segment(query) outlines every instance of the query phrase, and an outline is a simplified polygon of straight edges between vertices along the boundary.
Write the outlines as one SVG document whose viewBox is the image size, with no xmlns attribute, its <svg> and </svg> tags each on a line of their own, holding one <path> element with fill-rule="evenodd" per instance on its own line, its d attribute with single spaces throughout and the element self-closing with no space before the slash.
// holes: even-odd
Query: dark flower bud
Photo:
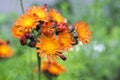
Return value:
<svg viewBox="0 0 120 80">
<path fill-rule="evenodd" d="M 43 21 L 39 21 L 40 24 L 43 24 L 45 22 Z"/>
<path fill-rule="evenodd" d="M 33 41 L 29 43 L 30 48 L 31 47 L 35 47 L 36 43 L 37 42 Z"/>
<path fill-rule="evenodd" d="M 21 46 L 22 45 L 26 45 L 27 41 L 27 38 L 24 36 L 23 35 L 20 39 Z"/>
<path fill-rule="evenodd" d="M 70 25 L 69 28 L 71 33 L 72 32 L 75 30 L 74 26 Z"/>
<path fill-rule="evenodd" d="M 36 30 L 39 31 L 41 26 L 39 23 L 36 27 Z"/>
<path fill-rule="evenodd" d="M 46 10 L 47 8 L 47 4 L 44 4 L 44 6 L 43 6 Z"/>
<path fill-rule="evenodd" d="M 30 38 L 32 37 L 32 34 L 28 33 L 24 33 L 26 34 L 24 36 L 29 39 Z"/>
<path fill-rule="evenodd" d="M 56 21 L 52 21 L 54 27 L 58 26 L 57 25 L 57 22 Z"/>
<path fill-rule="evenodd" d="M 8 39 L 6 42 L 9 46 L 10 42 Z"/>
<path fill-rule="evenodd" d="M 38 20 L 39 24 L 37 24 L 36 29 L 38 31 L 39 31 L 41 27 L 44 22 L 45 21 L 39 21 Z"/>
<path fill-rule="evenodd" d="M 65 61 L 67 59 L 66 56 L 65 57 L 62 53 L 58 53 L 60 54 L 57 54 L 61 59 Z"/>
<path fill-rule="evenodd" d="M 33 37 L 30 37 L 31 42 L 36 41 L 35 36 L 31 36 Z"/>
<path fill-rule="evenodd" d="M 74 39 L 78 39 L 78 36 L 74 36 Z"/>
<path fill-rule="evenodd" d="M 55 34 L 58 35 L 59 33 L 60 32 L 55 29 Z"/>
<path fill-rule="evenodd" d="M 76 39 L 75 40 L 74 38 L 75 42 L 74 44 L 71 45 L 77 45 L 78 44 L 78 40 Z"/>
<path fill-rule="evenodd" d="M 65 23 L 60 23 L 57 27 L 57 29 L 59 32 L 63 32 L 68 29 L 67 24 Z"/>
</svg>

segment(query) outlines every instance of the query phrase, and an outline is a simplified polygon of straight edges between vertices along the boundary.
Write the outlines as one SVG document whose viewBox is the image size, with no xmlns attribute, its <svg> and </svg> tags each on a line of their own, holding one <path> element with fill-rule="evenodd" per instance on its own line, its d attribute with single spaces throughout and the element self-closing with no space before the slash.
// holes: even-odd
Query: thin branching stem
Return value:
<svg viewBox="0 0 120 80">
<path fill-rule="evenodd" d="M 20 0 L 20 4 L 21 8 L 23 14 L 24 13 L 24 9 L 23 2 L 24 1 Z"/>
</svg>

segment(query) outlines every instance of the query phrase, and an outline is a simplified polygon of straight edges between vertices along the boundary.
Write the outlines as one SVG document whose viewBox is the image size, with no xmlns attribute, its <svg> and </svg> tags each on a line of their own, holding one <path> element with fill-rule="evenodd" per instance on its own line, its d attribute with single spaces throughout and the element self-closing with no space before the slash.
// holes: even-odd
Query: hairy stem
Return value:
<svg viewBox="0 0 120 80">
<path fill-rule="evenodd" d="M 38 65 L 38 80 L 42 80 L 40 79 L 41 77 L 41 59 L 38 53 L 37 53 Z"/>
<path fill-rule="evenodd" d="M 31 69 L 33 68 L 33 65 L 32 58 L 31 54 L 29 56 Z M 30 74 L 31 80 L 35 80 L 33 78 L 33 72 L 30 72 Z M 32 50 L 30 49 L 29 53 L 31 53 L 30 51 Z"/>
<path fill-rule="evenodd" d="M 24 9 L 23 2 L 24 1 L 20 0 L 20 4 L 21 8 L 23 14 L 24 13 Z"/>
</svg>

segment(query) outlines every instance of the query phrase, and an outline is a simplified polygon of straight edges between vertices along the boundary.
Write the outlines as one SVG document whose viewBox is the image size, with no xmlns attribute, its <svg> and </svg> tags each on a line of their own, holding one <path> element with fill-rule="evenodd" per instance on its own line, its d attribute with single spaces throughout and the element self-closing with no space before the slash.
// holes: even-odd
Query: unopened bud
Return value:
<svg viewBox="0 0 120 80">
<path fill-rule="evenodd" d="M 73 28 L 75 27 L 71 25 L 69 26 L 70 32 L 73 32 L 75 28 Z"/>
<path fill-rule="evenodd" d="M 54 21 L 52 22 L 54 27 L 58 26 L 57 25 L 57 22 Z"/>
<path fill-rule="evenodd" d="M 41 26 L 41 24 L 38 24 L 36 27 L 36 31 L 39 31 Z"/>
<path fill-rule="evenodd" d="M 27 41 L 27 38 L 24 36 L 23 35 L 20 39 L 21 46 L 22 45 L 26 45 Z"/>
<path fill-rule="evenodd" d="M 68 29 L 67 24 L 65 23 L 60 23 L 57 27 L 58 31 L 61 32 L 62 32 Z"/>
<path fill-rule="evenodd" d="M 74 39 L 78 39 L 78 36 L 74 36 Z"/>
<path fill-rule="evenodd" d="M 35 47 L 36 43 L 35 41 L 31 42 L 29 44 L 30 47 Z"/>
<path fill-rule="evenodd" d="M 61 53 L 57 55 L 61 58 L 61 59 L 65 61 L 67 59 L 66 56 L 65 56 Z"/>
<path fill-rule="evenodd" d="M 10 42 L 8 39 L 6 42 L 9 46 Z"/>
<path fill-rule="evenodd" d="M 44 6 L 43 6 L 46 10 L 47 8 L 47 4 L 44 4 Z"/>
<path fill-rule="evenodd" d="M 58 35 L 59 33 L 60 32 L 55 29 L 55 34 Z"/>
<path fill-rule="evenodd" d="M 24 36 L 29 39 L 30 38 L 32 37 L 32 34 L 28 33 L 24 33 L 26 34 Z"/>
<path fill-rule="evenodd" d="M 75 43 L 71 44 L 73 45 L 77 45 L 78 44 L 78 40 L 76 39 L 75 38 Z"/>
<path fill-rule="evenodd" d="M 39 31 L 41 27 L 44 22 L 45 21 L 37 21 L 40 23 L 36 25 L 36 31 Z"/>
</svg>

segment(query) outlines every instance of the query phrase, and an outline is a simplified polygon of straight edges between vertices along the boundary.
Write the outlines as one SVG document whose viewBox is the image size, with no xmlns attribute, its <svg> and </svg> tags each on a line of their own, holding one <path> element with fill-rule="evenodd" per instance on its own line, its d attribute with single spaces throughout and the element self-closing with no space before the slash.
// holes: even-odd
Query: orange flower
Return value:
<svg viewBox="0 0 120 80">
<path fill-rule="evenodd" d="M 73 35 L 72 34 L 67 32 L 62 32 L 64 33 L 60 33 L 58 36 L 60 42 L 63 49 L 64 50 L 68 50 L 71 46 L 72 48 L 72 44 L 76 43 L 75 42 L 73 39 Z"/>
<path fill-rule="evenodd" d="M 61 74 L 61 73 L 66 71 L 64 67 L 56 62 L 44 61 L 46 62 L 43 62 L 41 66 L 41 70 L 42 72 L 46 72 L 46 71 L 53 75 L 57 75 L 56 76 L 60 74 Z"/>
<path fill-rule="evenodd" d="M 39 22 L 41 20 L 42 21 L 46 21 L 48 19 L 48 15 L 46 9 L 46 8 L 47 7 L 43 6 L 38 7 L 34 6 L 27 10 L 28 13 L 33 13 L 31 14 L 38 16 Z"/>
<path fill-rule="evenodd" d="M 55 31 L 53 27 L 53 23 L 49 21 L 48 22 L 44 22 L 42 26 L 41 27 L 41 33 L 42 33 L 47 36 L 52 35 L 54 32 Z"/>
<path fill-rule="evenodd" d="M 20 26 L 13 26 L 12 28 L 12 32 L 13 36 L 15 36 L 17 38 L 21 38 L 21 35 L 22 37 L 25 33 L 24 28 L 23 28 Z"/>
<path fill-rule="evenodd" d="M 15 37 L 19 38 L 25 34 L 25 33 L 29 32 L 34 28 L 36 28 L 37 22 L 36 24 L 37 17 L 34 16 L 30 14 L 24 14 L 17 20 L 12 28 L 12 33 Z"/>
<path fill-rule="evenodd" d="M 57 22 L 58 24 L 62 22 L 65 22 L 65 18 L 60 15 L 62 14 L 58 13 L 55 9 L 50 9 L 48 15 L 49 13 L 49 15 L 52 19 L 53 20 Z"/>
<path fill-rule="evenodd" d="M 44 36 L 40 35 L 42 36 L 38 39 L 40 41 L 36 43 L 36 47 L 38 48 L 37 53 L 40 53 L 40 57 L 41 56 L 47 55 L 49 60 L 53 59 L 54 61 L 56 57 L 56 54 L 61 51 L 61 49 L 57 38 L 55 37 L 57 36 L 48 37 Z"/>
<path fill-rule="evenodd" d="M 86 44 L 90 42 L 91 35 L 92 33 L 88 28 L 88 26 L 85 22 L 81 21 L 78 23 L 73 24 L 73 26 L 74 26 L 78 36 L 78 38 L 81 42 L 82 41 L 83 44 Z"/>
<path fill-rule="evenodd" d="M 68 32 L 69 30 L 67 23 L 62 22 L 62 24 L 61 22 L 58 26 L 57 24 L 57 28 L 58 32 Z"/>
<path fill-rule="evenodd" d="M 11 57 L 13 53 L 10 47 L 8 46 L 7 42 L 6 42 L 2 40 L 0 40 L 0 58 L 6 58 Z"/>
</svg>

